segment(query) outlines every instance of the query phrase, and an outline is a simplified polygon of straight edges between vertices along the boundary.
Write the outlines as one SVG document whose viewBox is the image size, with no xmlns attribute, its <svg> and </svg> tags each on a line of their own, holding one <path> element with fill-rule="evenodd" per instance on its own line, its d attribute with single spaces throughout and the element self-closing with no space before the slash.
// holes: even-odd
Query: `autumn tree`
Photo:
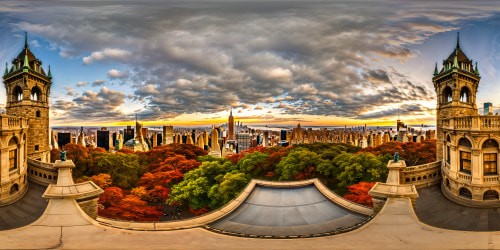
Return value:
<svg viewBox="0 0 500 250">
<path fill-rule="evenodd" d="M 163 213 L 160 207 L 149 206 L 146 202 L 142 200 L 138 197 L 134 195 L 127 195 L 115 205 L 105 208 L 99 212 L 101 216 L 120 219 L 124 220 L 141 221 L 159 221 L 159 220 Z"/>
<path fill-rule="evenodd" d="M 407 166 L 412 166 L 424 164 L 429 163 L 436 161 L 436 140 L 426 140 L 422 142 L 405 142 L 405 143 L 393 141 L 393 142 L 386 143 L 376 147 L 369 147 L 361 150 L 359 153 L 367 152 L 371 153 L 375 155 L 386 155 L 393 156 L 396 151 L 399 152 L 401 159 L 405 160 Z M 389 159 L 392 157 L 385 157 Z"/>
<path fill-rule="evenodd" d="M 101 174 L 91 176 L 90 180 L 103 189 L 105 189 L 108 187 L 112 184 L 112 180 L 110 175 L 108 174 L 101 173 Z"/>
<path fill-rule="evenodd" d="M 339 181 L 339 187 L 344 187 L 364 181 L 364 182 L 385 181 L 388 173 L 388 169 L 385 162 L 381 162 L 378 157 L 370 153 L 355 154 L 349 153 L 342 153 L 335 158 L 332 162 L 333 163 L 332 168 L 339 168 L 332 171 L 331 167 L 328 170 L 321 168 L 317 170 L 324 172 L 325 175 L 334 175 Z"/>
<path fill-rule="evenodd" d="M 66 152 L 67 159 L 72 160 L 76 167 L 72 171 L 73 177 L 76 179 L 81 177 L 84 175 L 90 176 L 94 174 L 91 170 L 93 163 L 93 159 L 89 153 L 89 149 L 80 145 L 70 143 L 63 146 L 63 148 Z"/>
<path fill-rule="evenodd" d="M 349 193 L 343 196 L 345 198 L 349 200 L 365 206 L 372 207 L 373 207 L 372 197 L 368 193 L 371 188 L 375 185 L 375 182 L 359 182 L 361 183 L 354 184 L 347 187 Z"/>
<path fill-rule="evenodd" d="M 257 178 L 262 176 L 266 173 L 272 169 L 266 169 L 267 165 L 265 164 L 269 155 L 256 151 L 257 152 L 250 153 L 245 155 L 244 157 L 239 160 L 236 166 L 241 172 L 249 174 L 253 177 Z"/>
</svg>

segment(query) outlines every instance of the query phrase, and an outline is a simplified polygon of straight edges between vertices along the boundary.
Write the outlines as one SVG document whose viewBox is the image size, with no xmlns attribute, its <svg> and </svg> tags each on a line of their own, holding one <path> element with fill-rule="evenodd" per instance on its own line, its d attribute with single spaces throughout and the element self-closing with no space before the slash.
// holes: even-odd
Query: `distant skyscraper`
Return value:
<svg viewBox="0 0 500 250">
<path fill-rule="evenodd" d="M 125 128 L 124 131 L 124 142 L 127 142 L 129 140 L 134 139 L 134 130 L 131 126 L 127 126 L 126 130 Z"/>
<path fill-rule="evenodd" d="M 251 147 L 251 143 L 250 134 L 248 133 L 238 133 L 237 135 L 238 149 L 238 153 L 249 149 Z"/>
<path fill-rule="evenodd" d="M 235 140 L 234 122 L 234 118 L 232 114 L 232 109 L 231 107 L 230 115 L 228 121 L 228 135 L 227 140 Z"/>
<path fill-rule="evenodd" d="M 97 147 L 104 148 L 107 152 L 110 148 L 110 131 L 105 128 L 101 128 L 101 130 L 97 130 L 96 143 Z"/>
<path fill-rule="evenodd" d="M 60 132 L 58 133 L 57 134 L 57 143 L 61 149 L 62 149 L 64 145 L 71 143 L 71 133 L 69 132 Z"/>
<path fill-rule="evenodd" d="M 492 106 L 493 106 L 491 102 L 485 102 L 484 105 L 484 115 L 487 115 L 491 113 L 492 115 L 493 111 Z"/>
<path fill-rule="evenodd" d="M 163 145 L 167 145 L 173 143 L 173 126 L 163 126 Z"/>
</svg>

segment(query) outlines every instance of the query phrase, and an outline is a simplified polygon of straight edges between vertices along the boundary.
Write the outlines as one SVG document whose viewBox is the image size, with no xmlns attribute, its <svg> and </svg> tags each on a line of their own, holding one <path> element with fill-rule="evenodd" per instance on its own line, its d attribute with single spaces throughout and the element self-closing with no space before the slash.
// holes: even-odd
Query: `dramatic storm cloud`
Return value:
<svg viewBox="0 0 500 250">
<path fill-rule="evenodd" d="M 0 9 L 0 19 L 11 34 L 19 34 L 24 30 L 39 38 L 29 43 L 39 51 L 43 48 L 57 51 L 60 60 L 67 60 L 84 68 L 92 67 L 102 69 L 100 74 L 82 75 L 70 82 L 58 82 L 65 69 L 54 69 L 56 86 L 68 86 L 66 99 L 51 101 L 56 121 L 87 119 L 98 121 L 123 120 L 128 113 L 138 111 L 140 116 L 145 120 L 166 119 L 190 113 L 210 114 L 227 110 L 231 106 L 250 111 L 259 111 L 262 122 L 281 121 L 280 115 L 297 115 L 298 118 L 288 118 L 290 122 L 301 121 L 300 115 L 327 116 L 331 119 L 345 117 L 355 120 L 365 120 L 393 117 L 399 108 L 401 112 L 425 119 L 432 119 L 432 107 L 435 95 L 431 80 L 434 62 L 446 58 L 453 47 L 453 40 L 440 48 L 443 52 L 440 58 L 427 62 L 425 76 L 407 68 L 422 70 L 421 62 L 409 62 L 422 54 L 417 48 L 437 35 L 460 29 L 465 25 L 477 25 L 475 21 L 498 21 L 499 6 L 491 2 L 409 1 L 309 1 L 299 2 L 277 1 L 48 1 L 5 2 L 6 10 Z M 124 103 L 134 103 L 136 110 L 127 110 Z M 264 112 L 275 112 L 267 121 Z"/>
</svg>

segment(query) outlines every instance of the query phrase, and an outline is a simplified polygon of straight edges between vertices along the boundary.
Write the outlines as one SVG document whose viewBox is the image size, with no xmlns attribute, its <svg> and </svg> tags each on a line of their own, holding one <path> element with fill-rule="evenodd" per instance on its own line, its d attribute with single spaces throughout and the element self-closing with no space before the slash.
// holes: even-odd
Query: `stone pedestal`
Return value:
<svg viewBox="0 0 500 250">
<path fill-rule="evenodd" d="M 51 199 L 75 199 L 83 211 L 90 217 L 95 219 L 97 216 L 97 202 L 99 195 L 104 192 L 101 188 L 91 181 L 75 184 L 72 177 L 71 169 L 75 167 L 74 163 L 70 160 L 64 161 L 57 160 L 53 166 L 58 170 L 58 178 L 56 186 L 51 183 L 43 195 L 44 198 Z"/>
</svg>

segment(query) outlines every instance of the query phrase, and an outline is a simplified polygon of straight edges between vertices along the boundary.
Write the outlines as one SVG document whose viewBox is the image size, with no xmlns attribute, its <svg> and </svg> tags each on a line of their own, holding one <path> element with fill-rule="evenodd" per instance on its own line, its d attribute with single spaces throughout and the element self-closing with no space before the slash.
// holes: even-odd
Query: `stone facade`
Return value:
<svg viewBox="0 0 500 250">
<path fill-rule="evenodd" d="M 14 117 L 3 114 L 0 117 L 0 205 L 10 204 L 20 198 L 27 190 L 27 161 L 25 144 L 26 146 L 26 136 L 28 129 L 28 121 L 22 118 Z"/>
<path fill-rule="evenodd" d="M 90 217 L 94 219 L 96 219 L 98 215 L 98 198 L 94 198 L 94 199 L 78 201 L 77 199 L 77 201 L 81 209 Z"/>
<path fill-rule="evenodd" d="M 448 59 L 443 62 L 443 67 L 441 71 L 435 70 L 433 80 L 437 96 L 437 159 L 442 161 L 442 180 L 443 192 L 449 199 L 464 205 L 484 207 L 500 207 L 499 195 L 500 191 L 500 184 L 498 174 L 498 165 L 500 137 L 500 117 L 496 115 L 489 115 L 479 116 L 475 101 L 480 79 L 477 64 L 474 66 L 461 49 L 457 39 L 457 46 Z"/>
</svg>

